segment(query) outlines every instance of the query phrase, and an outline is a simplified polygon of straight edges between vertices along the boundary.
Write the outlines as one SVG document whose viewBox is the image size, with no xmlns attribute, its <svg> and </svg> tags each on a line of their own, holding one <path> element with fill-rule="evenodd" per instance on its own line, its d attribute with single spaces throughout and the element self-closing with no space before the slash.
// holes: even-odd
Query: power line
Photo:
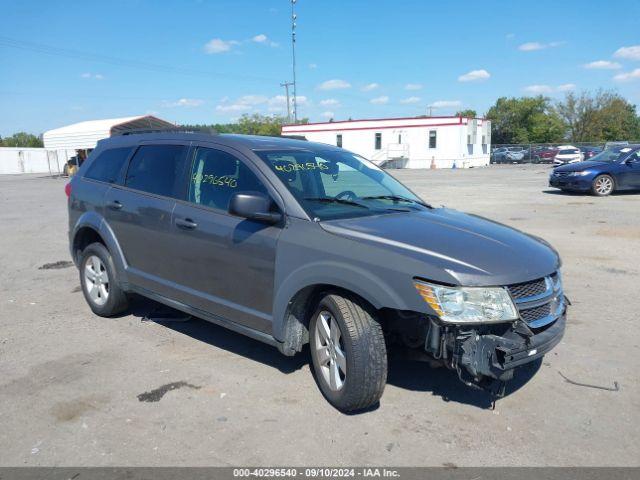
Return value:
<svg viewBox="0 0 640 480">
<path fill-rule="evenodd" d="M 76 50 L 57 47 L 34 42 L 26 41 L 3 36 L 0 36 L 0 46 L 24 50 L 48 55 L 56 57 L 63 57 L 81 60 L 98 62 L 118 66 L 156 72 L 211 78 L 213 77 L 226 78 L 237 80 L 247 80 L 263 82 L 276 82 L 277 80 L 259 76 L 234 74 L 170 66 L 137 60 L 121 58 Z"/>
</svg>

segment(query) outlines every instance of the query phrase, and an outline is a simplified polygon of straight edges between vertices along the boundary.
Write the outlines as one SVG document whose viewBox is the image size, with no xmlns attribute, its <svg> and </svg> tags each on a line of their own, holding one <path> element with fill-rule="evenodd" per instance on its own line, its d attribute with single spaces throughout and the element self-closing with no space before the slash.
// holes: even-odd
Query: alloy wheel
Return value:
<svg viewBox="0 0 640 480">
<path fill-rule="evenodd" d="M 611 178 L 605 176 L 597 179 L 596 178 L 595 187 L 596 192 L 600 195 L 608 195 L 613 189 L 613 182 Z"/>
<path fill-rule="evenodd" d="M 109 294 L 109 280 L 108 273 L 104 264 L 100 258 L 96 255 L 92 255 L 86 259 L 84 271 L 85 288 L 88 295 L 92 302 L 99 306 L 103 305 L 107 302 Z"/>
<path fill-rule="evenodd" d="M 346 356 L 342 339 L 342 335 L 337 321 L 329 311 L 321 311 L 319 314 L 315 324 L 315 354 L 319 367 L 320 373 L 326 383 L 332 391 L 338 391 L 343 388 L 346 378 Z"/>
</svg>

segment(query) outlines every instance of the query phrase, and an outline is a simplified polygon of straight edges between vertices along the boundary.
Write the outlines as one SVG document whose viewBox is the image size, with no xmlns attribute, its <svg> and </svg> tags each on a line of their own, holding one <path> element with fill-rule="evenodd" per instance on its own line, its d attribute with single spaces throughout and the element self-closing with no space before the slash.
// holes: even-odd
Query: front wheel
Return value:
<svg viewBox="0 0 640 480">
<path fill-rule="evenodd" d="M 385 342 L 381 326 L 373 317 L 362 303 L 336 294 L 330 294 L 321 299 L 309 325 L 311 355 L 316 381 L 325 398 L 337 409 L 346 412 L 367 408 L 378 402 L 384 390 L 387 376 L 387 355 Z"/>
<path fill-rule="evenodd" d="M 610 195 L 613 191 L 615 187 L 615 183 L 613 178 L 610 175 L 605 174 L 597 176 L 593 181 L 592 184 L 592 193 L 597 196 L 606 196 Z"/>
</svg>

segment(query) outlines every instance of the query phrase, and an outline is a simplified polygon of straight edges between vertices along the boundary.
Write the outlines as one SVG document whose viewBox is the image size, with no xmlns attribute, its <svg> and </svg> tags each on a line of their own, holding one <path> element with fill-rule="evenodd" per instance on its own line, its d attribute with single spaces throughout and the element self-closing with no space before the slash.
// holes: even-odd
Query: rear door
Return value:
<svg viewBox="0 0 640 480">
<path fill-rule="evenodd" d="M 277 199 L 277 194 L 251 162 L 232 149 L 221 146 L 198 146 L 193 149 L 185 201 L 178 201 L 174 211 L 172 228 L 174 233 L 172 256 L 179 267 L 174 271 L 176 284 L 180 285 L 180 301 L 210 313 L 221 316 L 259 331 L 270 333 L 271 328 L 276 248 L 281 226 L 235 217 L 227 212 L 232 194 L 244 192 L 259 192 Z"/>
<path fill-rule="evenodd" d="M 105 196 L 105 216 L 119 243 L 125 258 L 129 280 L 135 285 L 171 298 L 175 290 L 171 283 L 172 263 L 169 256 L 173 250 L 172 239 L 172 213 L 175 206 L 175 198 L 183 195 L 184 179 L 188 149 L 188 143 L 174 142 L 156 142 L 141 144 L 131 158 L 122 184 L 113 186 Z"/>
</svg>

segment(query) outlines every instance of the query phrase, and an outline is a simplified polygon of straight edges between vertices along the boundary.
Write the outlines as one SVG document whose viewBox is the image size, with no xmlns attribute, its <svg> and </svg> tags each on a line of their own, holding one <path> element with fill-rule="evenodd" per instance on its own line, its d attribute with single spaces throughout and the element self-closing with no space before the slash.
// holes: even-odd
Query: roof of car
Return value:
<svg viewBox="0 0 640 480">
<path fill-rule="evenodd" d="M 283 137 L 262 136 L 256 135 L 224 134 L 214 134 L 194 132 L 159 132 L 155 133 L 142 133 L 138 134 L 134 133 L 125 135 L 116 136 L 105 139 L 100 142 L 111 146 L 136 144 L 141 142 L 175 140 L 182 141 L 205 142 L 215 143 L 232 147 L 243 147 L 251 150 L 304 149 L 322 150 L 333 149 L 338 149 L 338 147 L 323 143 L 309 142 L 305 140 Z"/>
</svg>

